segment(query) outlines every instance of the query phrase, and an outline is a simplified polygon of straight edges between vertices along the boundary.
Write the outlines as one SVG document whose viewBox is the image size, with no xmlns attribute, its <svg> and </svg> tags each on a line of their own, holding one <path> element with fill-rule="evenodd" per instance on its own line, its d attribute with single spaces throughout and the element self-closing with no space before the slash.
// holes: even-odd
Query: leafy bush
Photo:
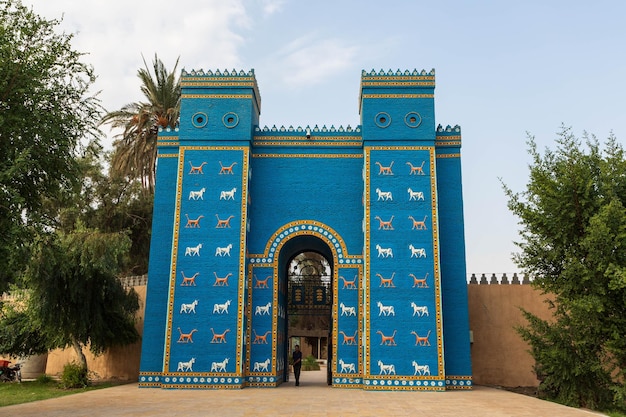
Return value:
<svg viewBox="0 0 626 417">
<path fill-rule="evenodd" d="M 89 386 L 88 370 L 82 366 L 74 362 L 65 365 L 63 371 L 61 378 L 61 386 L 66 389 L 75 388 L 83 388 Z"/>
<path fill-rule="evenodd" d="M 303 361 L 303 363 L 302 370 L 305 371 L 320 370 L 320 365 L 317 363 L 317 359 L 312 355 L 308 355 Z"/>
</svg>

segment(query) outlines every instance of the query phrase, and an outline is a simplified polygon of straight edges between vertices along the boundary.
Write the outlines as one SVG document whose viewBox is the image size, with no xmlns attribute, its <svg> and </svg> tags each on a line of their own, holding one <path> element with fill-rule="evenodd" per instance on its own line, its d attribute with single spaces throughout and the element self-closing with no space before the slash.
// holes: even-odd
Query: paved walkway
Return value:
<svg viewBox="0 0 626 417">
<path fill-rule="evenodd" d="M 60 417 L 71 416 L 106 417 L 115 416 L 223 416 L 227 417 L 236 416 L 309 416 L 313 417 L 330 416 L 353 417 L 379 416 L 496 417 L 540 417 L 547 416 L 590 417 L 603 415 L 593 412 L 572 408 L 522 395 L 486 387 L 476 387 L 471 391 L 423 392 L 366 391 L 357 389 L 333 389 L 326 385 L 326 371 L 303 372 L 300 386 L 295 388 L 292 376 L 289 382 L 273 389 L 248 388 L 240 390 L 181 390 L 139 389 L 136 384 L 123 385 L 54 399 L 0 408 L 3 415 Z"/>
</svg>

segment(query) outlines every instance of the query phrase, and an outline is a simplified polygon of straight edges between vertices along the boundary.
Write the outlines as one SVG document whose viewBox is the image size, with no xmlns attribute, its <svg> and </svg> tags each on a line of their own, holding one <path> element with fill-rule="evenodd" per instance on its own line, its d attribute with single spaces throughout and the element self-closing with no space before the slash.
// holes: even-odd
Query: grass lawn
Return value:
<svg viewBox="0 0 626 417">
<path fill-rule="evenodd" d="M 54 381 L 44 382 L 30 381 L 19 383 L 0 383 L 0 407 L 47 399 L 85 392 L 97 389 L 106 388 L 114 384 L 97 384 L 85 388 L 73 389 L 65 389 L 59 388 L 58 382 Z"/>
</svg>

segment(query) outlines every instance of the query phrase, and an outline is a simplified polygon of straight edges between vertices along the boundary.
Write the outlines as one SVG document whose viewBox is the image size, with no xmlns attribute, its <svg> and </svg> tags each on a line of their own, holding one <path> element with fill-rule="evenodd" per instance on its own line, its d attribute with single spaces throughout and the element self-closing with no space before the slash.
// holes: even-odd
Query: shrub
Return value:
<svg viewBox="0 0 626 417">
<path fill-rule="evenodd" d="M 317 359 L 312 355 L 308 355 L 303 361 L 303 363 L 302 370 L 305 371 L 320 370 L 320 365 L 317 363 Z"/>
<path fill-rule="evenodd" d="M 44 374 L 42 374 L 36 378 L 36 382 L 40 384 L 47 384 L 53 381 L 53 379 L 50 375 Z"/>
<path fill-rule="evenodd" d="M 63 371 L 61 378 L 61 386 L 66 389 L 75 388 L 83 388 L 89 385 L 88 370 L 77 363 L 73 362 L 65 365 Z"/>
</svg>

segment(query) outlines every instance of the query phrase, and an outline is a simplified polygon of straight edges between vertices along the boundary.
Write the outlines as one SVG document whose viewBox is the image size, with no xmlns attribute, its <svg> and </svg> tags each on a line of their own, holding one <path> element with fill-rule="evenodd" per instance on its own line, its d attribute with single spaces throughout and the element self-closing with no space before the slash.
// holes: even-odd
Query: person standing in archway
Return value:
<svg viewBox="0 0 626 417">
<path fill-rule="evenodd" d="M 295 349 L 292 355 L 293 365 L 294 374 L 295 378 L 295 385 L 299 387 L 299 382 L 302 363 L 302 352 L 300 351 L 300 347 L 299 345 L 295 345 Z"/>
</svg>

